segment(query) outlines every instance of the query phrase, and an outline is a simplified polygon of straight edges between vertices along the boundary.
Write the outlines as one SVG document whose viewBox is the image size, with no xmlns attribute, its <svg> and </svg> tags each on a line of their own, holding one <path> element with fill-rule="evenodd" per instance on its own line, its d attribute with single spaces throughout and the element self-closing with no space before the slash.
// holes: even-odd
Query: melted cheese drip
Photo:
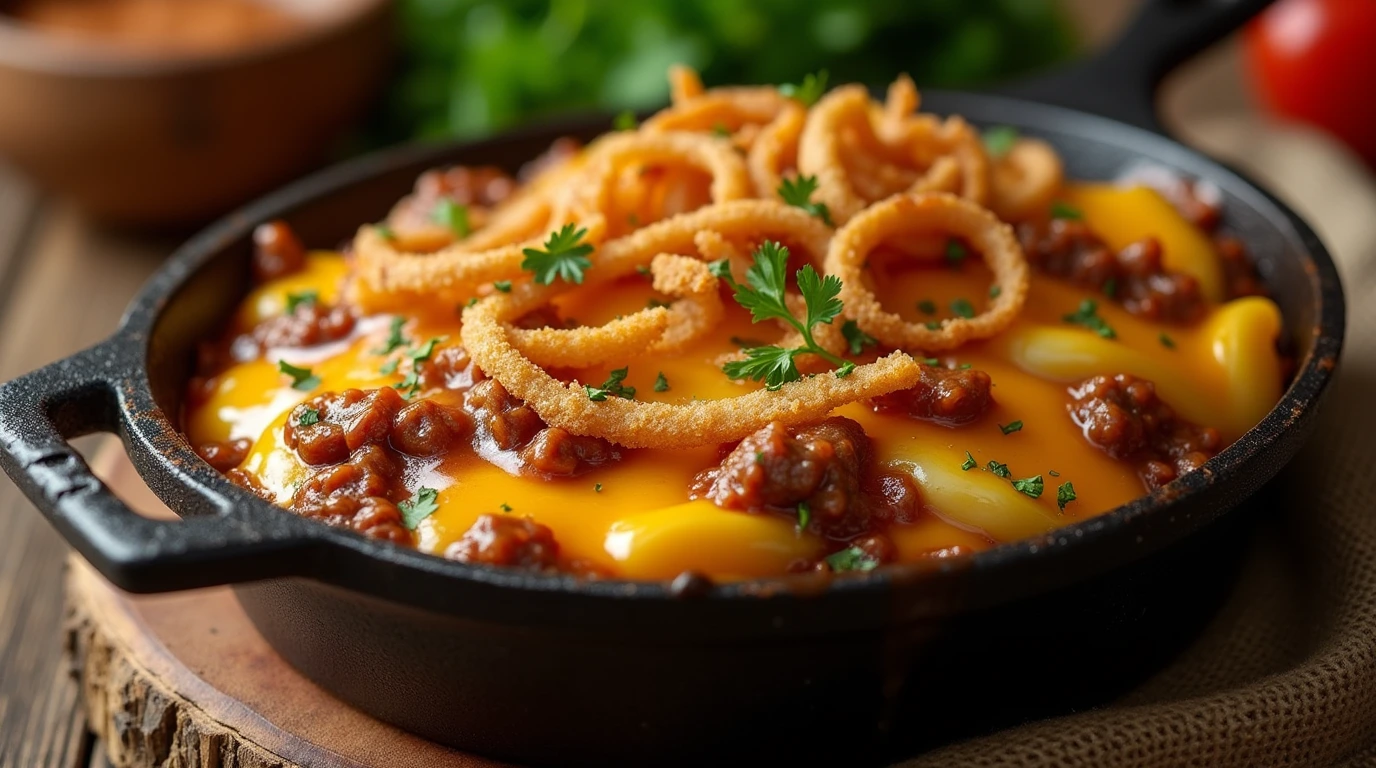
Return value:
<svg viewBox="0 0 1376 768">
<path fill-rule="evenodd" d="M 910 471 L 921 490 L 927 516 L 888 531 L 904 561 L 1033 536 L 1099 514 L 1143 494 L 1134 466 L 1111 459 L 1088 443 L 1067 414 L 1066 385 L 1099 373 L 1129 373 L 1154 380 L 1163 399 L 1190 421 L 1217 427 L 1230 442 L 1258 421 L 1280 396 L 1280 362 L 1274 350 L 1281 315 L 1267 298 L 1245 298 L 1212 307 L 1205 320 L 1192 327 L 1165 326 L 1130 315 L 1110 300 L 1046 276 L 1034 275 L 1027 307 L 1009 330 L 991 341 L 969 344 L 942 358 L 943 364 L 970 364 L 991 374 L 997 405 L 976 424 L 956 429 L 875 413 L 857 403 L 836 411 L 861 423 L 874 440 L 881 463 Z M 627 451 L 625 460 L 576 478 L 551 481 L 521 478 L 465 449 L 440 459 L 408 460 L 407 488 L 437 488 L 439 509 L 416 529 L 419 550 L 439 554 L 484 513 L 528 515 L 552 529 L 564 555 L 588 560 L 626 578 L 670 578 L 689 568 L 723 580 L 781 574 L 795 560 L 820 556 L 826 543 L 781 516 L 721 510 L 710 502 L 685 500 L 692 475 L 717 462 L 715 446 L 682 451 Z M 387 376 L 378 371 L 389 358 L 376 353 L 388 333 L 388 316 L 362 320 L 351 338 L 321 348 L 270 350 L 265 359 L 235 365 L 216 379 L 213 397 L 187 414 L 187 433 L 193 444 L 245 436 L 256 441 L 245 464 L 284 505 L 312 470 L 280 442 L 288 409 L 316 393 L 396 384 L 406 369 Z M 1199 276 L 1207 294 L 1221 288 L 1221 270 L 1208 240 L 1151 190 L 1079 184 L 1066 191 L 1092 227 L 1114 247 L 1151 233 L 1161 237 L 1169 266 Z M 645 355 L 631 362 L 628 380 L 641 400 L 677 402 L 737 395 L 751 386 L 727 380 L 714 360 L 737 347 L 731 336 L 772 343 L 781 333 L 773 324 L 751 326 L 747 313 L 733 306 L 715 336 L 677 355 Z M 974 258 L 960 270 L 919 269 L 878 257 L 872 267 L 883 304 L 915 322 L 950 316 L 950 301 L 963 297 L 980 307 L 987 299 L 991 274 Z M 287 293 L 317 289 L 323 301 L 334 301 L 347 266 L 337 255 L 316 253 L 304 272 L 259 288 L 247 297 L 235 323 L 241 329 L 282 312 Z M 570 295 L 561 299 L 560 314 L 592 326 L 642 308 L 653 295 L 647 281 L 631 279 L 595 298 Z M 436 336 L 458 339 L 458 315 L 446 307 L 408 319 L 405 335 L 415 344 Z M 1061 320 L 1088 297 L 1118 335 L 1113 341 Z M 313 368 L 322 385 L 311 393 L 295 391 L 275 367 L 278 359 Z M 1016 491 L 1008 480 L 1042 475 L 1046 491 L 1036 500 Z M 1056 487 L 1072 481 L 1078 499 L 1059 511 Z M 595 385 L 606 379 L 607 368 L 578 371 L 574 378 Z M 1012 477 L 1006 480 L 984 469 L 990 460 L 1008 465 Z M 1005 436 L 999 425 L 1022 420 L 1022 430 Z M 917 306 L 929 299 L 939 311 L 928 317 Z M 659 373 L 669 381 L 668 392 L 653 391 Z M 963 471 L 967 450 L 979 467 Z"/>
</svg>

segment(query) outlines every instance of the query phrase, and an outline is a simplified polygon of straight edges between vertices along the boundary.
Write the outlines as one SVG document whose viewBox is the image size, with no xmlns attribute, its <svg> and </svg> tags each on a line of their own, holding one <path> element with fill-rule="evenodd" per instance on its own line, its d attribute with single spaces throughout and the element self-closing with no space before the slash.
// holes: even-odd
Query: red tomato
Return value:
<svg viewBox="0 0 1376 768">
<path fill-rule="evenodd" d="M 1254 86 L 1267 108 L 1280 115 L 1310 123 L 1336 135 L 1376 167 L 1376 0 L 1279 0 L 1248 26 L 1245 36 L 1246 58 Z"/>
</svg>

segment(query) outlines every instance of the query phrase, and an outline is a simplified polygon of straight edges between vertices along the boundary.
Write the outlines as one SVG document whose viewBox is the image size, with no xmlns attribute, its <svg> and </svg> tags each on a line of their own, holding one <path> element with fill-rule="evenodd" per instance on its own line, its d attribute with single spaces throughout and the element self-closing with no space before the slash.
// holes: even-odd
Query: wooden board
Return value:
<svg viewBox="0 0 1376 768">
<path fill-rule="evenodd" d="M 67 615 L 66 642 L 90 727 L 103 742 L 109 763 L 117 768 L 363 768 L 414 768 L 418 767 L 491 768 L 500 764 L 459 753 L 403 732 L 340 703 L 290 668 L 257 633 L 228 588 L 206 589 L 166 596 L 134 596 L 119 592 L 77 556 L 72 555 L 66 582 Z M 131 505 L 154 516 L 171 515 L 144 487 L 120 450 L 101 452 L 92 466 Z"/>
</svg>

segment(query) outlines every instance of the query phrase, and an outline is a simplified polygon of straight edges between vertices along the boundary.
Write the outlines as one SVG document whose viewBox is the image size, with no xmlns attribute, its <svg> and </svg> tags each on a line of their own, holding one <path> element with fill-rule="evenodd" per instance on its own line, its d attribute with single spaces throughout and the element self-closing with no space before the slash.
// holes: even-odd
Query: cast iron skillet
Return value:
<svg viewBox="0 0 1376 768">
<path fill-rule="evenodd" d="M 284 217 L 309 244 L 340 243 L 361 222 L 378 220 L 423 169 L 442 163 L 519 164 L 561 134 L 592 135 L 606 120 L 523 131 L 472 144 L 393 150 L 324 171 L 229 216 L 184 245 L 141 291 L 111 339 L 0 387 L 0 458 L 6 471 L 75 547 L 115 584 L 140 593 L 231 583 L 261 632 L 287 660 L 334 695 L 378 717 L 438 741 L 489 755 L 542 763 L 606 764 L 776 762 L 854 764 L 1026 718 L 1093 704 L 1148 670 L 1197 628 L 1224 587 L 1237 533 L 1211 523 L 1255 492 L 1300 448 L 1335 366 L 1344 326 L 1344 298 L 1334 266 L 1314 233 L 1278 200 L 1234 171 L 1160 135 L 1151 104 L 1154 87 L 1169 69 L 1237 26 L 1266 1 L 1186 3 L 1149 2 L 1122 43 L 1086 63 L 1019 88 L 1037 101 L 982 94 L 924 91 L 924 109 L 960 113 L 980 124 L 1009 124 L 1057 145 L 1073 178 L 1111 178 L 1143 160 L 1213 182 L 1224 190 L 1227 225 L 1245 239 L 1286 318 L 1286 333 L 1299 355 L 1298 375 L 1264 421 L 1200 470 L 1108 514 L 964 559 L 896 568 L 826 584 L 788 578 L 735 584 L 597 582 L 458 564 L 299 519 L 233 486 L 195 456 L 175 427 L 196 341 L 215 332 L 249 286 L 250 232 L 257 222 Z M 136 516 L 94 477 L 66 439 L 97 430 L 120 434 L 141 476 L 185 521 L 157 522 Z"/>
</svg>

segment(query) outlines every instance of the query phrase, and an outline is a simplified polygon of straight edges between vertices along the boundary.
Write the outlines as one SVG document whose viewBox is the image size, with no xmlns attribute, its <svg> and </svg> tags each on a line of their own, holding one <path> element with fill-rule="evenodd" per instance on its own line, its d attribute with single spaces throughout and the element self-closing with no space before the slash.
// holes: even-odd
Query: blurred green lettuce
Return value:
<svg viewBox="0 0 1376 768">
<path fill-rule="evenodd" d="M 560 0 L 400 0 L 399 11 L 404 58 L 399 79 L 372 123 L 382 141 L 480 135 L 551 112 L 596 109 L 610 112 L 655 107 L 667 99 L 666 69 L 675 62 L 699 68 L 706 83 L 781 83 L 799 80 L 804 73 L 827 68 L 831 84 L 855 81 L 881 85 L 905 70 L 922 86 L 974 86 L 1053 64 L 1074 52 L 1074 36 L 1055 0 Z"/>
</svg>

